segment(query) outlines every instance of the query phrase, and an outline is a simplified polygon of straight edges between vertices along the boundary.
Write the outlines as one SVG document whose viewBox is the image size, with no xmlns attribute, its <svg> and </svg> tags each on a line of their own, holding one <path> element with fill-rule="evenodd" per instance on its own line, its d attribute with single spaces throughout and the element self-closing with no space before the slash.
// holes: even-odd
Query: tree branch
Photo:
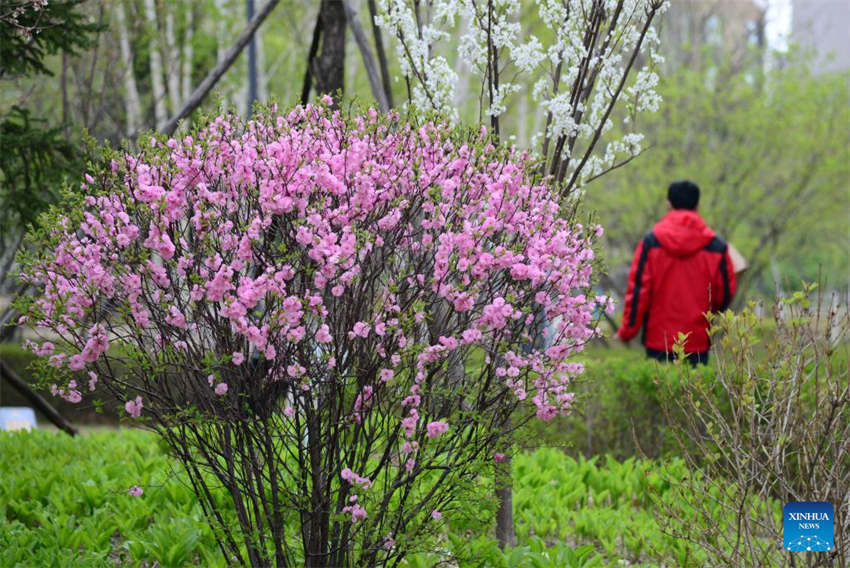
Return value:
<svg viewBox="0 0 850 568">
<path fill-rule="evenodd" d="M 356 42 L 362 56 L 363 61 L 372 92 L 378 102 L 378 106 L 381 112 L 386 112 L 390 109 L 387 98 L 381 83 L 381 78 L 365 33 L 357 13 L 353 8 L 348 0 L 342 0 L 348 25 L 350 26 Z"/>
<path fill-rule="evenodd" d="M 376 50 L 381 76 L 383 88 L 388 105 L 391 108 L 395 106 L 393 100 L 392 91 L 385 48 L 383 42 L 382 33 L 380 28 L 376 22 L 377 8 L 376 10 L 375 0 L 368 0 L 368 5 Z"/>
<path fill-rule="evenodd" d="M 163 125 L 158 125 L 158 129 L 167 135 L 171 135 L 176 130 L 179 120 L 183 119 L 194 111 L 235 61 L 241 52 L 248 44 L 259 27 L 279 2 L 279 0 L 268 0 L 266 4 L 260 9 L 248 24 L 234 44 L 224 55 L 222 59 L 195 90 L 175 115 Z"/>
</svg>

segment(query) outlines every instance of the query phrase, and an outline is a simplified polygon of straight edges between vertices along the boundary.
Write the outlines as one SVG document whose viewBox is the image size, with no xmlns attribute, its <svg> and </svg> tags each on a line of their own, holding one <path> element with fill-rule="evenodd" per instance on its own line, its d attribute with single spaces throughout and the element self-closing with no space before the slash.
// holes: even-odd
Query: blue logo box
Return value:
<svg viewBox="0 0 850 568">
<path fill-rule="evenodd" d="M 812 551 L 830 551 L 834 549 L 834 508 L 831 503 L 823 502 L 790 502 L 784 506 L 783 515 L 783 534 L 784 548 L 789 551 L 801 552 Z"/>
</svg>

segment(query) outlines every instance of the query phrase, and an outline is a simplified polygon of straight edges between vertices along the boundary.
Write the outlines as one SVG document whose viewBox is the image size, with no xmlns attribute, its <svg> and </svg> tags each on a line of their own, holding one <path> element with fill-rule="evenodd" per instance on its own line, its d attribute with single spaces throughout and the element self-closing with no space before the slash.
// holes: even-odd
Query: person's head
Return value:
<svg viewBox="0 0 850 568">
<path fill-rule="evenodd" d="M 694 183 L 688 180 L 684 180 L 671 183 L 668 188 L 668 198 L 671 208 L 676 209 L 680 209 L 693 210 L 697 209 L 700 195 L 699 187 Z"/>
</svg>

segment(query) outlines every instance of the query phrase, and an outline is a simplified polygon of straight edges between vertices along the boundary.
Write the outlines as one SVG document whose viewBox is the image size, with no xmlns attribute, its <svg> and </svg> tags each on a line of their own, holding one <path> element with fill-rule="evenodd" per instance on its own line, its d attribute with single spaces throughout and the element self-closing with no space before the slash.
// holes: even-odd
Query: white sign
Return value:
<svg viewBox="0 0 850 568">
<path fill-rule="evenodd" d="M 26 407 L 0 407 L 0 430 L 6 431 L 21 430 L 29 430 L 37 428 L 36 416 L 32 408 Z"/>
</svg>

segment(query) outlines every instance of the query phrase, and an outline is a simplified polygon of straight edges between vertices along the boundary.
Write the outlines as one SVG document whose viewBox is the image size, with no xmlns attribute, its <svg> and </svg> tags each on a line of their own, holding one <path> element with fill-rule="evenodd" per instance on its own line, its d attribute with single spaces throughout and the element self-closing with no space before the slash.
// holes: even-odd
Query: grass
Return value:
<svg viewBox="0 0 850 568">
<path fill-rule="evenodd" d="M 139 430 L 96 431 L 76 438 L 43 431 L 0 434 L 0 567 L 34 566 L 89 567 L 112 566 L 220 566 L 224 564 L 200 507 L 177 464 L 167 456 L 155 435 Z M 519 543 L 516 548 L 501 552 L 492 535 L 492 524 L 485 518 L 476 525 L 456 523 L 450 517 L 436 547 L 407 558 L 408 567 L 430 567 L 449 555 L 459 566 L 530 567 L 553 566 L 602 566 L 618 562 L 646 565 L 700 565 L 700 553 L 690 545 L 663 534 L 654 516 L 658 503 L 680 500 L 669 481 L 685 473 L 683 462 L 629 459 L 620 463 L 612 458 L 575 459 L 556 449 L 544 448 L 514 457 L 514 500 Z M 143 495 L 135 498 L 127 492 L 136 484 L 144 489 Z"/>
</svg>

